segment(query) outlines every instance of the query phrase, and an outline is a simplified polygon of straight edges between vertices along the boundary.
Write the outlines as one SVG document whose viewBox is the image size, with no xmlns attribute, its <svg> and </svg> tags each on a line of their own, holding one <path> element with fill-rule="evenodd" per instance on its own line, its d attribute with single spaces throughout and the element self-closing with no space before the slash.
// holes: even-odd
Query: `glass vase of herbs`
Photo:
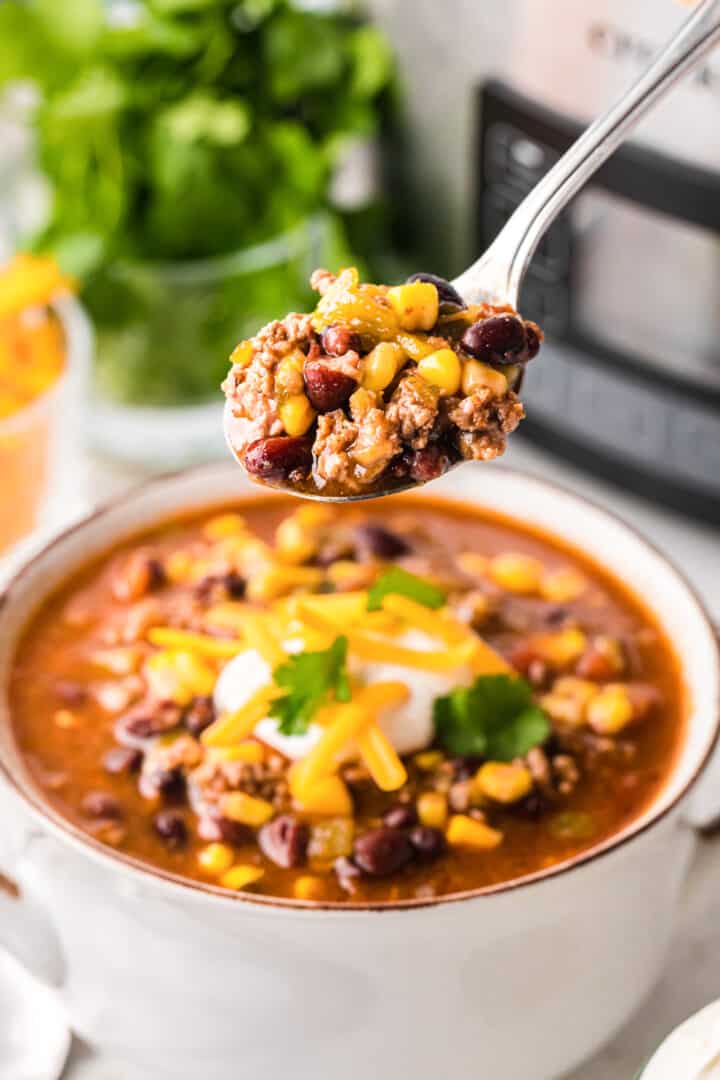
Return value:
<svg viewBox="0 0 720 1080">
<path fill-rule="evenodd" d="M 98 449 L 112 456 L 160 467 L 183 464 L 222 453 L 219 386 L 233 345 L 268 320 L 311 303 L 307 279 L 314 266 L 373 260 L 387 244 L 387 215 L 379 190 L 377 145 L 393 114 L 393 63 L 381 32 L 361 19 L 354 4 L 251 0 L 72 0 L 58 6 L 49 0 L 8 0 L 0 6 L 0 84 L 29 80 L 39 92 L 33 119 L 37 164 L 50 186 L 49 213 L 33 239 L 34 248 L 52 251 L 81 284 L 81 296 L 96 326 L 97 348 L 91 428 Z"/>
</svg>

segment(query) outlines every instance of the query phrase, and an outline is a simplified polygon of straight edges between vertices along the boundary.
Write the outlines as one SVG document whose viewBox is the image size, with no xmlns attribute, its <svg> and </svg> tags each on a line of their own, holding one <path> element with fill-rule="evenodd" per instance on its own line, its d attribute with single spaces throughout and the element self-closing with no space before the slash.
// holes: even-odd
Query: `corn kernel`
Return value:
<svg viewBox="0 0 720 1080">
<path fill-rule="evenodd" d="M 300 349 L 295 349 L 278 364 L 275 374 L 276 388 L 285 395 L 294 395 L 302 393 L 304 389 L 303 371 L 306 357 Z"/>
<path fill-rule="evenodd" d="M 362 382 L 363 387 L 375 391 L 382 391 L 390 384 L 406 359 L 406 353 L 400 345 L 388 342 L 381 342 L 365 357 L 363 365 Z"/>
<path fill-rule="evenodd" d="M 245 340 L 238 344 L 232 352 L 230 356 L 230 363 L 238 367 L 243 368 L 247 367 L 251 363 L 253 356 L 253 346 L 251 340 Z"/>
<path fill-rule="evenodd" d="M 443 348 L 433 352 L 419 361 L 417 367 L 418 373 L 430 384 L 438 388 L 442 396 L 451 396 L 459 391 L 461 379 L 461 365 L 460 360 L 456 353 L 450 348 Z"/>
<path fill-rule="evenodd" d="M 323 899 L 326 895 L 326 888 L 325 883 L 322 878 L 311 875 L 302 875 L 294 881 L 293 890 L 295 898 L 306 901 Z"/>
<path fill-rule="evenodd" d="M 448 817 L 448 807 L 446 795 L 441 792 L 424 792 L 418 797 L 416 806 L 420 822 L 423 826 L 441 829 L 445 827 Z"/>
<path fill-rule="evenodd" d="M 309 532 L 294 515 L 285 518 L 278 526 L 275 535 L 275 545 L 276 553 L 284 562 L 300 564 L 305 562 L 314 556 L 318 548 L 318 539 Z"/>
<path fill-rule="evenodd" d="M 216 680 L 215 670 L 208 662 L 191 652 L 179 649 L 166 649 L 152 655 L 146 660 L 143 671 L 153 696 L 159 700 L 170 700 L 182 705 L 188 704 L 194 696 L 209 696 L 213 691 Z"/>
<path fill-rule="evenodd" d="M 336 817 L 351 817 L 353 813 L 353 803 L 347 787 L 338 776 L 325 776 L 315 781 L 309 789 L 303 792 L 302 799 L 297 800 L 299 808 L 305 813 Z"/>
<path fill-rule="evenodd" d="M 484 389 L 490 389 L 495 396 L 503 397 L 508 392 L 508 381 L 505 374 L 476 360 L 466 360 L 462 366 L 462 390 L 465 395 L 470 395 L 475 392 Z"/>
<path fill-rule="evenodd" d="M 307 503 L 309 504 L 301 506 L 294 512 L 293 516 L 305 529 L 319 529 L 331 524 L 334 518 L 334 512 L 330 507 L 320 504 Z"/>
<path fill-rule="evenodd" d="M 475 786 L 480 794 L 500 803 L 509 804 L 516 802 L 528 795 L 533 786 L 532 776 L 528 768 L 522 764 L 495 762 L 487 762 L 478 769 L 475 778 Z"/>
<path fill-rule="evenodd" d="M 535 649 L 543 659 L 556 668 L 561 669 L 566 667 L 575 662 L 585 650 L 587 643 L 587 638 L 583 631 L 576 628 L 569 628 L 555 633 L 539 634 L 534 636 L 531 641 L 531 647 Z"/>
<path fill-rule="evenodd" d="M 581 572 L 571 567 L 555 570 L 543 575 L 540 584 L 540 592 L 544 599 L 558 603 L 565 603 L 573 600 L 580 596 L 587 588 L 587 580 Z"/>
<path fill-rule="evenodd" d="M 62 729 L 71 729 L 77 726 L 78 722 L 77 717 L 69 709 L 58 709 L 53 715 L 53 721 L 56 726 Z"/>
<path fill-rule="evenodd" d="M 290 397 L 279 406 L 279 415 L 287 434 L 292 437 L 302 436 L 308 431 L 317 414 L 310 404 L 309 400 L 303 392 Z"/>
<path fill-rule="evenodd" d="M 395 335 L 395 341 L 403 350 L 410 359 L 417 361 L 435 351 L 436 346 L 431 341 L 430 337 L 424 334 L 414 334 L 401 331 Z"/>
<path fill-rule="evenodd" d="M 588 704 L 598 692 L 597 685 L 589 681 L 571 676 L 566 676 L 555 681 L 551 693 L 544 695 L 541 701 L 541 705 L 553 720 L 571 727 L 580 727 L 585 724 Z"/>
<path fill-rule="evenodd" d="M 189 581 L 191 577 L 193 568 L 193 561 L 187 552 L 177 551 L 169 555 L 165 562 L 165 573 L 169 581 L 174 584 L 181 584 Z"/>
<path fill-rule="evenodd" d="M 207 520 L 203 528 L 203 534 L 207 539 L 214 540 L 218 540 L 233 536 L 234 537 L 246 532 L 247 529 L 244 517 L 236 513 L 229 513 L 225 514 L 217 515 Z"/>
<path fill-rule="evenodd" d="M 323 579 L 323 573 L 321 569 L 315 567 L 293 566 L 270 566 L 256 574 L 249 580 L 246 592 L 249 600 L 263 602 L 269 602 L 286 595 L 296 589 L 312 590 L 319 587 Z"/>
<path fill-rule="evenodd" d="M 482 578 L 487 575 L 489 566 L 489 558 L 474 552 L 461 552 L 456 557 L 456 562 L 460 570 L 469 576 L 478 578 Z"/>
<path fill-rule="evenodd" d="M 314 823 L 311 827 L 307 853 L 309 858 L 313 863 L 327 865 L 332 863 L 337 858 L 343 856 L 349 856 L 352 852 L 355 827 L 354 819 L 350 817 L 337 817 Z"/>
<path fill-rule="evenodd" d="M 437 289 L 432 283 L 417 281 L 390 288 L 387 293 L 387 298 L 394 309 L 402 328 L 411 331 L 417 330 L 428 331 L 436 324 L 439 312 L 439 299 Z"/>
<path fill-rule="evenodd" d="M 216 877 L 230 869 L 235 859 L 235 853 L 229 845 L 217 842 L 208 844 L 198 852 L 198 862 L 201 868 Z"/>
<path fill-rule="evenodd" d="M 610 735 L 620 732 L 633 720 L 633 706 L 626 687 L 621 684 L 608 684 L 599 691 L 589 704 L 587 711 L 588 724 L 599 734 Z"/>
<path fill-rule="evenodd" d="M 220 884 L 225 888 L 240 891 L 253 884 L 262 878 L 264 874 L 264 870 L 257 866 L 247 864 L 243 865 L 237 865 L 226 871 L 220 879 Z"/>
<path fill-rule="evenodd" d="M 423 771 L 432 771 L 439 766 L 442 761 L 444 756 L 441 751 L 423 751 L 416 754 L 413 758 L 413 762 L 417 767 Z"/>
<path fill-rule="evenodd" d="M 220 801 L 220 811 L 223 816 L 233 821 L 253 827 L 260 827 L 272 818 L 275 812 L 274 807 L 266 800 L 251 796 L 244 792 L 234 791 L 223 795 Z"/>
<path fill-rule="evenodd" d="M 452 846 L 466 847 L 481 850 L 488 850 L 496 848 L 503 841 L 503 834 L 484 823 L 465 815 L 454 815 L 450 820 L 446 833 L 447 842 Z"/>
<path fill-rule="evenodd" d="M 520 553 L 507 552 L 494 557 L 490 560 L 489 567 L 490 574 L 494 581 L 503 588 L 511 592 L 522 594 L 529 594 L 537 592 L 543 572 L 542 563 L 534 557 Z"/>
</svg>

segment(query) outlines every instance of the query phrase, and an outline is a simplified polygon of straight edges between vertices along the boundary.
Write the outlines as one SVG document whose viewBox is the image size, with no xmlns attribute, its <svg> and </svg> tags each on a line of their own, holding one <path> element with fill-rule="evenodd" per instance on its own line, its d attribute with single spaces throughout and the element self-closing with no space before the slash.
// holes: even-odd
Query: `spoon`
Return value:
<svg viewBox="0 0 720 1080">
<path fill-rule="evenodd" d="M 647 69 L 620 99 L 592 123 L 520 204 L 489 248 L 451 284 L 468 303 L 510 304 L 516 311 L 524 274 L 540 240 L 569 201 L 621 144 L 646 113 L 720 41 L 720 0 L 703 0 L 653 60 Z M 415 480 L 382 489 L 343 495 L 325 495 L 321 492 L 287 489 L 288 493 L 321 501 L 340 502 L 377 498 L 419 486 Z M 242 463 L 233 445 L 233 430 L 238 423 L 226 403 L 224 418 L 225 437 L 231 452 Z"/>
</svg>

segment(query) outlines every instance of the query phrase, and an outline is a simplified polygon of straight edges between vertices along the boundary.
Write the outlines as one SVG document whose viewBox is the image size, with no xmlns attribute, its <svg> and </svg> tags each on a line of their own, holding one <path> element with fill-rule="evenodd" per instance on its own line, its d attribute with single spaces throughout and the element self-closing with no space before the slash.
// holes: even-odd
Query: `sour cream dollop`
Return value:
<svg viewBox="0 0 720 1080">
<path fill-rule="evenodd" d="M 398 753 L 404 755 L 424 749 L 433 741 L 433 705 L 435 698 L 446 694 L 455 687 L 471 685 L 472 673 L 467 665 L 443 672 L 429 671 L 390 663 L 350 661 L 349 667 L 352 674 L 368 684 L 389 681 L 401 681 L 408 687 L 409 697 L 403 704 L 385 709 L 379 716 L 380 725 Z M 256 650 L 246 650 L 229 661 L 222 670 L 215 686 L 214 702 L 217 712 L 233 712 L 243 707 L 256 692 L 272 680 L 271 668 Z M 311 722 L 305 734 L 289 736 L 279 733 L 277 720 L 266 716 L 254 728 L 255 736 L 290 759 L 297 760 L 306 756 L 322 735 L 323 727 Z M 412 629 L 395 639 L 396 644 L 419 651 L 431 651 L 446 647 L 423 631 Z"/>
</svg>

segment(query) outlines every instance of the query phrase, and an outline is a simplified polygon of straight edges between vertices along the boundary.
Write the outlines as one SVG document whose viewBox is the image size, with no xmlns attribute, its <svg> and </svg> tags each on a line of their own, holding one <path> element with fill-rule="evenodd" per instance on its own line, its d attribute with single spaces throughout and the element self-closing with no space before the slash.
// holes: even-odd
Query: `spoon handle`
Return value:
<svg viewBox="0 0 720 1080">
<path fill-rule="evenodd" d="M 524 273 L 542 236 L 569 201 L 615 150 L 649 109 L 720 41 L 720 0 L 703 0 L 653 61 L 645 72 L 611 108 L 593 122 L 529 194 L 508 221 L 488 250 L 453 282 L 454 286 L 469 303 L 490 300 L 509 303 L 516 307 Z"/>
</svg>

